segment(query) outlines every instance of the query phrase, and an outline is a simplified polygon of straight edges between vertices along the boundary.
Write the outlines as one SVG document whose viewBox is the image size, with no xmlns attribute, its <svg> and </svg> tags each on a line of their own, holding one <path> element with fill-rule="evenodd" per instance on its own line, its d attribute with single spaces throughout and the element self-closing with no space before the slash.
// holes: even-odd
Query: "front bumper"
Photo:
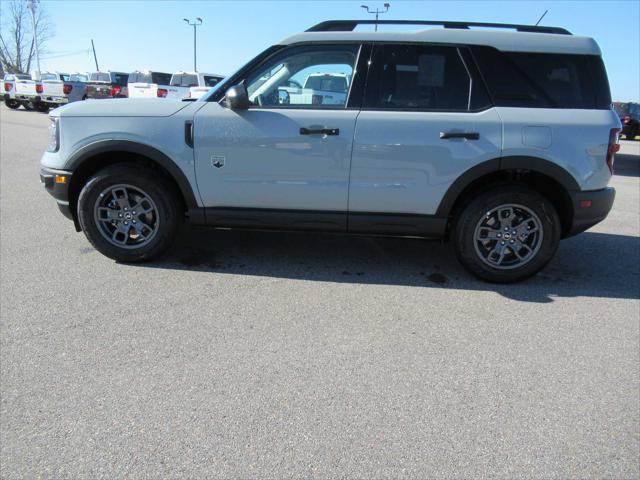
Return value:
<svg viewBox="0 0 640 480">
<path fill-rule="evenodd" d="M 588 229 L 605 219 L 613 205 L 615 197 L 615 189 L 610 187 L 601 190 L 570 192 L 573 208 L 573 219 L 569 231 L 565 236 L 567 237 L 575 235 Z"/>
<path fill-rule="evenodd" d="M 52 169 L 42 167 L 40 171 L 40 178 L 41 182 L 44 186 L 46 191 L 52 195 L 56 201 L 60 210 L 64 216 L 72 220 L 76 221 L 70 207 L 69 200 L 69 185 L 71 180 L 72 172 Z M 64 182 L 62 181 L 62 177 L 64 177 Z"/>
</svg>

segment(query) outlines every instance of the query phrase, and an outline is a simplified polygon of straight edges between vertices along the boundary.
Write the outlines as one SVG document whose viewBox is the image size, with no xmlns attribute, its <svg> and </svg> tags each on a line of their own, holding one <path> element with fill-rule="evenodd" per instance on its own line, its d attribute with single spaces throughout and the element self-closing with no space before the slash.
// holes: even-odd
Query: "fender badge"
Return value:
<svg viewBox="0 0 640 480">
<path fill-rule="evenodd" d="M 220 168 L 224 166 L 225 164 L 225 156 L 219 155 L 212 155 L 211 158 L 211 164 L 213 167 Z"/>
</svg>

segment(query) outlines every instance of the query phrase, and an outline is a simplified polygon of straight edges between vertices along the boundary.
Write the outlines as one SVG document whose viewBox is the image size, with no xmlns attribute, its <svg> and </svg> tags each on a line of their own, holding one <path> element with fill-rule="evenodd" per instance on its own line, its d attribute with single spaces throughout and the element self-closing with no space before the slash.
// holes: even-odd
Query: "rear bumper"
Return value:
<svg viewBox="0 0 640 480">
<path fill-rule="evenodd" d="M 54 197 L 62 214 L 66 217 L 75 221 L 74 217 L 69 204 L 69 186 L 72 174 L 72 172 L 52 169 L 42 167 L 40 171 L 40 180 L 46 191 Z M 56 182 L 56 177 L 61 177 L 61 176 L 65 177 L 65 182 Z"/>
<path fill-rule="evenodd" d="M 591 191 L 569 192 L 572 202 L 574 214 L 572 224 L 566 237 L 572 236 L 582 232 L 590 228 L 605 219 L 613 205 L 615 197 L 615 189 L 611 187 L 604 188 L 606 189 Z"/>
</svg>

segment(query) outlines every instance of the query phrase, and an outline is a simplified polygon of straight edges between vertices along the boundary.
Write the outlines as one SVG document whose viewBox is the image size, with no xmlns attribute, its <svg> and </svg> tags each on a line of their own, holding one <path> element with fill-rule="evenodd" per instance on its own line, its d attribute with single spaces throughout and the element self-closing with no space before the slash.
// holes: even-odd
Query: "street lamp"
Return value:
<svg viewBox="0 0 640 480">
<path fill-rule="evenodd" d="M 367 13 L 374 14 L 376 15 L 375 22 L 376 20 L 375 26 L 375 30 L 377 33 L 378 27 L 378 20 L 379 14 L 387 13 L 390 7 L 390 3 L 384 3 L 384 10 L 383 10 L 376 8 L 375 10 L 371 10 L 369 6 L 365 5 L 361 5 L 361 8 L 366 9 Z"/>
<path fill-rule="evenodd" d="M 194 72 L 197 72 L 197 67 L 196 46 L 196 27 L 201 25 L 203 22 L 202 18 L 198 17 L 193 21 L 192 22 L 186 18 L 183 19 L 188 25 L 193 26 L 194 56 Z"/>
</svg>

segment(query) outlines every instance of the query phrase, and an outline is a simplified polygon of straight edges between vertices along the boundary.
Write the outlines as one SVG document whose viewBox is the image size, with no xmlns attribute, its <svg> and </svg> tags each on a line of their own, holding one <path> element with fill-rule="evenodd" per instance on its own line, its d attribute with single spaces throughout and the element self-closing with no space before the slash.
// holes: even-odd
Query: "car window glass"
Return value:
<svg viewBox="0 0 640 480">
<path fill-rule="evenodd" d="M 220 77 L 210 76 L 204 76 L 204 82 L 206 86 L 211 87 L 215 86 L 221 79 Z"/>
<path fill-rule="evenodd" d="M 112 78 L 112 82 L 117 85 L 126 85 L 128 80 L 129 75 L 125 74 L 121 74 L 113 73 L 111 74 Z"/>
<path fill-rule="evenodd" d="M 365 107 L 380 109 L 454 110 L 466 111 L 469 107 L 471 87 L 471 79 L 459 54 L 457 48 L 451 47 L 408 45 L 385 45 L 376 48 L 372 61 L 372 68 L 365 97 Z"/>
<path fill-rule="evenodd" d="M 281 52 L 254 71 L 245 82 L 250 101 L 253 105 L 275 107 L 279 106 L 317 108 L 342 108 L 346 106 L 350 81 L 359 50 L 359 45 L 316 45 L 289 48 Z"/>
<path fill-rule="evenodd" d="M 58 76 L 56 74 L 46 73 L 41 75 L 41 80 L 58 80 Z M 65 80 L 63 75 L 63 80 L 68 81 L 68 76 L 66 80 Z"/>
<path fill-rule="evenodd" d="M 169 85 L 171 80 L 171 74 L 165 73 L 156 72 L 152 72 L 151 75 L 151 83 L 161 85 Z"/>
</svg>

